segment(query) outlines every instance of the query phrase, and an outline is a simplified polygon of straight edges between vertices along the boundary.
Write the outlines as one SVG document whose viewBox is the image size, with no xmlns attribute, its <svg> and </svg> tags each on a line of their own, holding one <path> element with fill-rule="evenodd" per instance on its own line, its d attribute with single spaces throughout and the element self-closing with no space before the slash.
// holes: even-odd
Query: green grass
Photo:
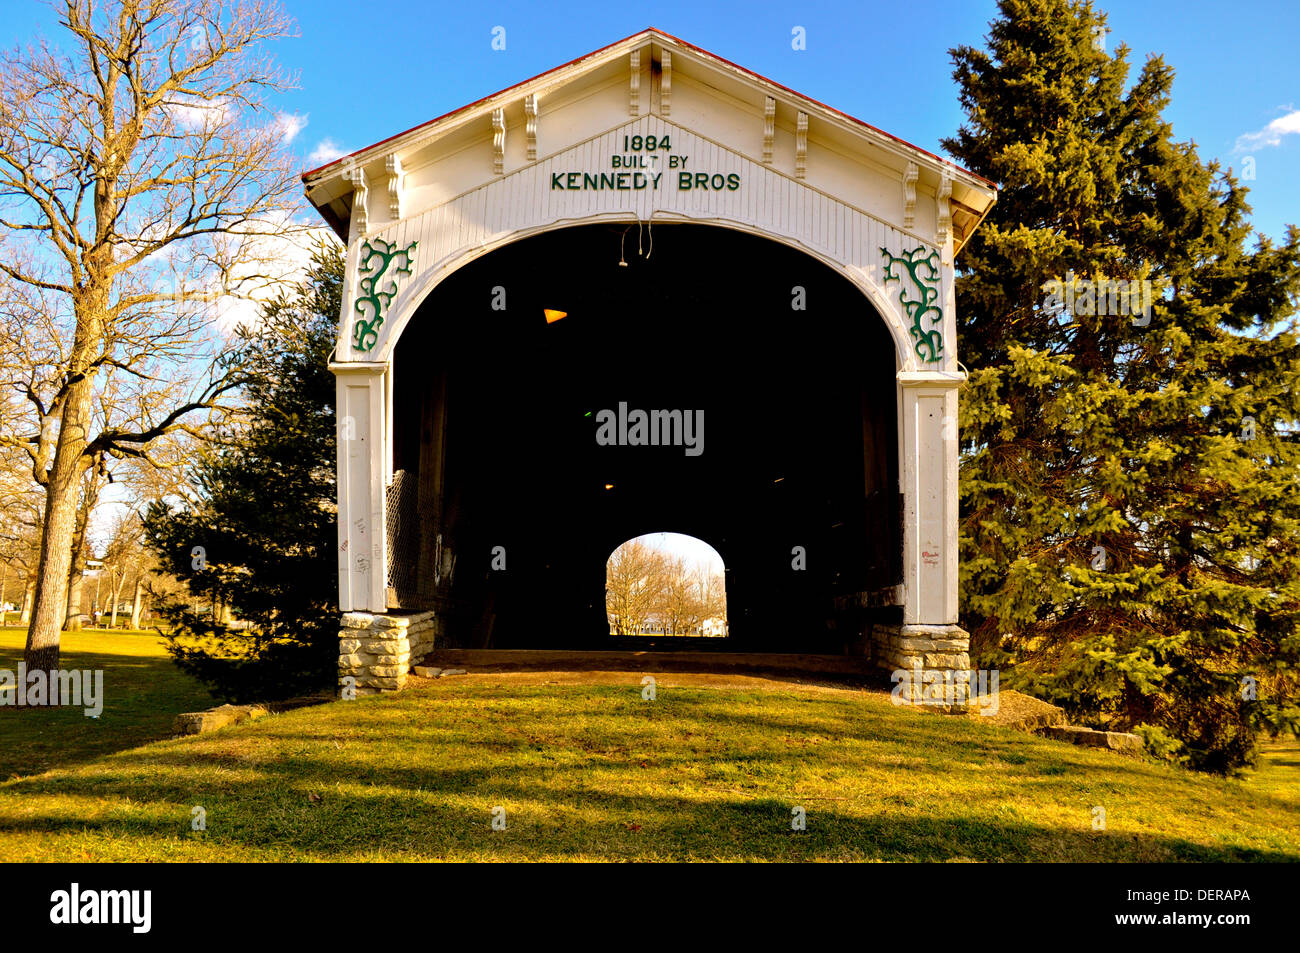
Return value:
<svg viewBox="0 0 1300 953">
<path fill-rule="evenodd" d="M 158 633 L 86 629 L 61 635 L 61 668 L 104 670 L 104 708 L 99 718 L 86 717 L 83 708 L 66 707 L 18 710 L 11 706 L 0 706 L 0 779 L 36 773 L 54 767 L 80 763 L 117 751 L 169 736 L 176 713 L 210 708 L 217 703 L 197 681 L 179 671 L 166 655 Z M 0 630 L 0 667 L 14 672 L 22 658 L 26 629 L 4 628 Z"/>
<path fill-rule="evenodd" d="M 1250 776 L 1252 789 L 1290 803 L 1300 816 L 1300 739 L 1286 739 L 1263 742 L 1259 769 Z"/>
<path fill-rule="evenodd" d="M 196 737 L 164 741 L 0 784 L 0 851 L 7 859 L 92 861 L 371 860 L 904 860 L 1165 861 L 1300 860 L 1299 768 L 1294 748 L 1278 748 L 1257 778 L 1216 780 L 970 721 L 890 705 L 887 692 L 835 691 L 768 681 L 771 688 L 707 687 L 685 676 L 660 675 L 657 701 L 642 701 L 638 673 L 627 673 L 626 683 L 549 684 L 541 672 L 534 676 L 457 675 L 391 695 L 301 709 Z M 791 831 L 791 807 L 807 809 L 807 831 Z M 191 831 L 193 806 L 206 809 L 207 831 Z M 505 807 L 507 830 L 491 830 L 491 810 Z M 1107 830 L 1092 830 L 1094 805 L 1106 809 Z"/>
</svg>

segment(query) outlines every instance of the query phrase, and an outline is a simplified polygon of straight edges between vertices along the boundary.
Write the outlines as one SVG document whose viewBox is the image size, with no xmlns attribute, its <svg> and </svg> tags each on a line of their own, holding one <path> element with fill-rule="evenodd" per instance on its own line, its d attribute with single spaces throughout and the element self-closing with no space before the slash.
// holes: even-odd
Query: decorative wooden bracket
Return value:
<svg viewBox="0 0 1300 953">
<path fill-rule="evenodd" d="M 913 228 L 915 223 L 916 185 L 919 175 L 919 170 L 916 163 L 909 161 L 904 172 L 903 179 L 904 208 L 903 215 L 903 227 L 909 229 Z"/>
<path fill-rule="evenodd" d="M 363 243 L 359 251 L 357 294 L 354 309 L 358 316 L 354 321 L 352 339 L 353 346 L 357 351 L 368 352 L 375 346 L 385 315 L 397 292 L 399 276 L 411 276 L 418 241 L 402 249 L 377 237 Z M 386 277 L 391 279 L 386 286 L 382 283 Z"/>
<path fill-rule="evenodd" d="M 671 105 L 671 52 L 663 49 L 661 57 L 660 110 L 662 116 L 666 117 L 670 115 Z"/>
<path fill-rule="evenodd" d="M 352 166 L 341 171 L 343 180 L 350 183 L 353 188 L 352 219 L 359 235 L 364 235 L 368 229 L 368 185 L 364 169 L 359 166 Z"/>
<path fill-rule="evenodd" d="M 527 147 L 527 159 L 532 162 L 537 158 L 537 138 L 538 104 L 536 93 L 528 95 L 525 99 L 524 106 L 526 121 L 525 127 Z"/>
<path fill-rule="evenodd" d="M 492 111 L 494 170 L 495 174 L 502 174 L 504 170 L 505 140 L 506 130 L 503 106 Z"/>
<path fill-rule="evenodd" d="M 939 302 L 941 272 L 938 252 L 919 246 L 895 257 L 887 248 L 881 247 L 884 285 L 897 280 L 900 284 L 899 300 L 907 316 L 912 322 L 909 331 L 914 341 L 914 351 L 924 362 L 933 363 L 942 360 L 944 343 L 942 334 L 943 314 Z M 901 280 L 901 275 L 894 272 L 896 266 L 901 267 L 916 288 L 917 296 L 913 298 Z"/>
<path fill-rule="evenodd" d="M 400 157 L 395 154 L 386 157 L 387 187 L 390 217 L 395 220 L 401 219 L 403 171 Z"/>
<path fill-rule="evenodd" d="M 764 164 L 771 164 L 774 150 L 775 118 L 776 102 L 773 96 L 767 96 L 765 101 L 764 114 L 763 159 Z"/>
<path fill-rule="evenodd" d="M 797 115 L 796 138 L 795 174 L 797 180 L 806 178 L 807 147 L 808 115 L 801 111 Z"/>
<path fill-rule="evenodd" d="M 639 96 L 641 75 L 640 64 L 641 60 L 639 48 L 630 54 L 630 67 L 631 71 L 629 93 L 629 107 L 630 115 L 634 117 L 639 116 Z"/>
<path fill-rule="evenodd" d="M 952 183 L 949 176 L 943 174 L 937 195 L 938 211 L 937 219 L 936 240 L 942 246 L 948 242 L 951 232 L 952 220 L 950 199 L 952 192 Z"/>
</svg>

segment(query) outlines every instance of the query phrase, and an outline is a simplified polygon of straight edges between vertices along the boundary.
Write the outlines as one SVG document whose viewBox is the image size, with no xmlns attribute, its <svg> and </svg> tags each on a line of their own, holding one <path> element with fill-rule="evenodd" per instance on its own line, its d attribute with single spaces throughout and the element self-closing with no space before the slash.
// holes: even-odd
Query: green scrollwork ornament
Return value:
<svg viewBox="0 0 1300 953">
<path fill-rule="evenodd" d="M 894 265 L 900 265 L 905 269 L 916 288 L 919 298 L 910 298 L 906 287 L 899 289 L 899 299 L 911 324 L 909 330 L 914 340 L 914 351 L 925 362 L 936 362 L 942 359 L 943 351 L 942 323 L 943 313 L 938 305 L 940 272 L 938 251 L 930 251 L 927 255 L 922 245 L 908 251 L 904 251 L 902 257 L 894 256 L 885 248 L 879 248 L 884 260 L 884 282 L 901 281 L 901 276 L 893 273 Z"/>
<path fill-rule="evenodd" d="M 379 328 L 383 325 L 384 315 L 397 291 L 397 276 L 411 274 L 418 241 L 414 241 L 404 249 L 400 249 L 380 238 L 372 238 L 364 242 L 360 249 L 359 272 L 365 274 L 358 282 L 358 297 L 353 308 L 360 316 L 354 321 L 353 344 L 356 349 L 365 352 L 371 350 L 377 342 Z M 391 278 L 386 289 L 379 284 L 386 274 Z"/>
</svg>

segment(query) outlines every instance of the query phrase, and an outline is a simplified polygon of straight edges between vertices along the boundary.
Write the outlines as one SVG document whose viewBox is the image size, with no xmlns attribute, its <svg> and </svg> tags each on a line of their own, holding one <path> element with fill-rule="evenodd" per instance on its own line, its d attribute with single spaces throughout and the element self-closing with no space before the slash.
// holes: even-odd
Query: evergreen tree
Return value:
<svg viewBox="0 0 1300 953">
<path fill-rule="evenodd" d="M 1129 86 L 1128 48 L 1105 49 L 1105 16 L 1075 0 L 1001 0 L 984 49 L 952 50 L 966 123 L 944 146 L 960 162 L 1003 185 L 997 204 L 962 254 L 958 291 L 961 348 L 972 373 L 962 395 L 962 608 L 980 664 L 1001 667 L 1006 683 L 1045 696 L 1099 727 L 1139 731 L 1152 750 L 1206 771 L 1230 772 L 1253 762 L 1256 739 L 1262 731 L 1294 730 L 1300 645 L 1300 362 L 1294 317 L 1300 280 L 1300 231 L 1293 226 L 1280 246 L 1250 232 L 1245 189 L 1215 162 L 1202 163 L 1193 144 L 1176 141 L 1163 116 L 1174 74 L 1159 56 L 1149 57 Z M 1152 308 L 1133 316 L 1121 296 L 1104 292 L 1150 281 Z"/>
<path fill-rule="evenodd" d="M 264 306 L 257 328 L 241 328 L 234 354 L 246 378 L 243 415 L 230 432 L 202 449 L 193 473 L 198 501 L 175 508 L 156 502 L 145 517 L 146 537 L 166 570 L 182 580 L 201 610 L 179 602 L 163 609 L 173 626 L 168 648 L 177 664 L 209 685 L 218 697 L 241 701 L 272 699 L 332 685 L 337 659 L 337 596 L 334 378 L 327 365 L 335 343 L 342 296 L 344 260 L 339 247 L 320 245 L 303 283 Z"/>
</svg>

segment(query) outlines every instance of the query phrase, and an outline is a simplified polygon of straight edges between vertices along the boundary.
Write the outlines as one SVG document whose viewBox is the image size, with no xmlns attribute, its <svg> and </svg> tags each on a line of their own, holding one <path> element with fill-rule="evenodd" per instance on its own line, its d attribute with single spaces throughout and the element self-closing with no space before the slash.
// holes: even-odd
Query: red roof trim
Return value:
<svg viewBox="0 0 1300 953">
<path fill-rule="evenodd" d="M 781 90 L 793 97 L 811 103 L 925 156 L 942 165 L 947 166 L 984 183 L 996 191 L 997 185 L 993 181 L 844 112 L 791 89 L 751 70 L 657 28 L 651 27 L 609 44 L 585 55 L 550 69 L 463 106 L 325 164 L 301 175 L 305 180 L 339 163 L 470 109 L 550 74 L 596 56 L 614 47 L 641 36 L 653 33 L 675 42 L 688 49 L 719 62 Z"/>
<path fill-rule="evenodd" d="M 655 30 L 657 32 L 694 51 L 716 60 L 779 89 L 797 98 L 811 103 L 928 157 L 943 165 L 948 166 L 985 183 L 996 190 L 996 183 L 980 175 L 957 165 L 949 160 L 939 156 L 842 111 L 789 88 L 749 69 L 694 45 L 677 37 Z"/>
</svg>

